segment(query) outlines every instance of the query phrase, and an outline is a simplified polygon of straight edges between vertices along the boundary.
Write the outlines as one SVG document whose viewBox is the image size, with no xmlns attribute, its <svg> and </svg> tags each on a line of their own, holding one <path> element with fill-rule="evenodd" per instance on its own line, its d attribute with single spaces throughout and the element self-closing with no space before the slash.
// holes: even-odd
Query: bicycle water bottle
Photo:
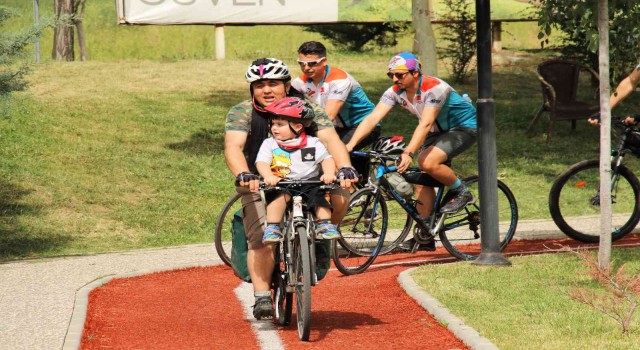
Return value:
<svg viewBox="0 0 640 350">
<path fill-rule="evenodd" d="M 293 199 L 293 217 L 303 217 L 302 206 L 302 197 L 300 196 L 294 196 Z"/>
</svg>

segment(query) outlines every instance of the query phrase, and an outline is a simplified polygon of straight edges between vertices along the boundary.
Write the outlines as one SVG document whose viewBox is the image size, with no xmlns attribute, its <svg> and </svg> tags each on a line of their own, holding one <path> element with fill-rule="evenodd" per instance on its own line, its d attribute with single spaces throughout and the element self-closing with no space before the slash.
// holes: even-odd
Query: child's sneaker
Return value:
<svg viewBox="0 0 640 350">
<path fill-rule="evenodd" d="M 263 244 L 272 244 L 281 242 L 283 238 L 278 224 L 267 224 L 267 225 L 264 230 L 264 234 L 262 240 Z"/>
<path fill-rule="evenodd" d="M 323 221 L 325 222 L 321 222 L 316 225 L 316 234 L 320 236 L 324 239 L 331 240 L 340 238 L 340 234 L 337 229 L 336 225 L 333 224 L 327 221 Z"/>
</svg>

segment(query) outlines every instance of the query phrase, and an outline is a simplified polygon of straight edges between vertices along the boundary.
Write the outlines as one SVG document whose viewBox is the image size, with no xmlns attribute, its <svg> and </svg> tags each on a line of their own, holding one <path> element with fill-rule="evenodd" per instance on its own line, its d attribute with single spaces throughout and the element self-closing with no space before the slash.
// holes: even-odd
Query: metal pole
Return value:
<svg viewBox="0 0 640 350">
<path fill-rule="evenodd" d="M 497 167 L 495 138 L 496 134 L 494 101 L 492 97 L 491 34 L 490 0 L 476 0 L 477 55 L 478 85 L 478 153 L 479 187 L 481 226 L 481 255 L 472 263 L 480 265 L 510 265 L 509 261 L 503 257 L 500 251 L 499 242 L 497 196 Z"/>
<path fill-rule="evenodd" d="M 34 19 L 36 28 L 39 24 L 39 0 L 33 0 L 34 12 Z M 40 41 L 39 36 L 36 40 L 35 45 L 35 53 L 36 63 L 40 63 Z"/>
</svg>

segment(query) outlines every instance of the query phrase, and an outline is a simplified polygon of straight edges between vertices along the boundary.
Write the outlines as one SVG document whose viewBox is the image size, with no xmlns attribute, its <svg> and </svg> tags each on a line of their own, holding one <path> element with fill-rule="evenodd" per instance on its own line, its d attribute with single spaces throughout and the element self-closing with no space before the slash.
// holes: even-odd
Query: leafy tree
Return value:
<svg viewBox="0 0 640 350">
<path fill-rule="evenodd" d="M 347 23 L 311 25 L 305 26 L 305 31 L 319 33 L 324 38 L 328 40 L 337 48 L 343 50 L 361 52 L 367 49 L 366 45 L 371 42 L 378 47 L 396 46 L 398 35 L 407 29 L 409 25 L 403 22 L 385 22 L 383 23 Z"/>
<path fill-rule="evenodd" d="M 567 1 L 563 0 L 539 0 L 540 6 L 538 11 L 540 32 L 538 36 L 543 47 L 549 44 L 549 36 L 554 28 L 563 32 L 561 54 L 565 57 L 574 59 L 589 65 L 595 69 L 598 69 L 598 45 L 597 12 L 598 0 Z M 629 73 L 631 67 L 637 64 L 640 50 L 640 2 L 625 0 L 609 0 L 610 75 L 611 84 L 614 85 Z"/>
<path fill-rule="evenodd" d="M 27 84 L 24 78 L 29 71 L 29 67 L 25 59 L 25 54 L 24 49 L 35 41 L 41 34 L 46 25 L 41 26 L 28 28 L 17 32 L 11 32 L 0 30 L 0 105 L 2 109 L 1 113 L 4 114 L 8 99 L 11 92 L 24 90 Z M 8 19 L 18 15 L 18 13 L 4 6 L 0 6 L 0 28 L 4 25 Z"/>
<path fill-rule="evenodd" d="M 469 75 L 469 70 L 472 60 L 476 53 L 476 32 L 474 20 L 475 16 L 469 7 L 469 3 L 465 0 L 445 0 L 444 3 L 449 12 L 442 18 L 450 22 L 443 27 L 440 37 L 446 45 L 442 50 L 442 56 L 450 59 L 449 64 L 451 68 L 453 82 L 458 83 L 464 83 Z"/>
<path fill-rule="evenodd" d="M 86 0 L 54 0 L 54 8 L 56 19 L 58 25 L 55 27 L 53 39 L 52 58 L 56 60 L 60 60 L 73 61 L 75 58 L 74 45 L 74 26 L 77 33 L 81 60 L 85 62 L 87 55 L 83 20 L 86 4 Z"/>
</svg>

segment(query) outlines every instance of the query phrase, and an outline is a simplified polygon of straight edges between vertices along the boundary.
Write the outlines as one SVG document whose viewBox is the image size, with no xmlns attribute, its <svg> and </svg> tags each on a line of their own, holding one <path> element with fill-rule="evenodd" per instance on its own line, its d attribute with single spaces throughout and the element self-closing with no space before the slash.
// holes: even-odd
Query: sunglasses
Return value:
<svg viewBox="0 0 640 350">
<path fill-rule="evenodd" d="M 399 72 L 394 73 L 388 72 L 387 75 L 390 79 L 393 79 L 394 76 L 397 80 L 400 80 L 404 78 L 409 72 L 409 71 L 401 73 Z"/>
<path fill-rule="evenodd" d="M 311 68 L 315 67 L 317 65 L 322 62 L 325 58 L 326 57 L 323 57 L 316 60 L 310 61 L 302 61 L 298 59 L 297 61 L 300 66 L 302 67 L 307 66 Z"/>
</svg>

